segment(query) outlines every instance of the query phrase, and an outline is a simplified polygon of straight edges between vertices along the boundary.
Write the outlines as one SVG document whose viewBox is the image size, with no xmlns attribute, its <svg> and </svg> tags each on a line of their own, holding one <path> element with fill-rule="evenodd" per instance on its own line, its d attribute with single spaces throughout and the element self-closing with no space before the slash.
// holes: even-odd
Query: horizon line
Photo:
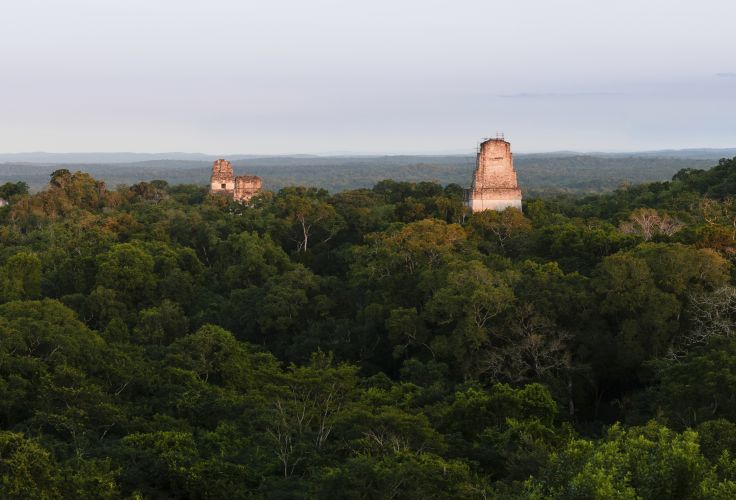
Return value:
<svg viewBox="0 0 736 500">
<path fill-rule="evenodd" d="M 42 150 L 13 152 L 0 152 L 0 156 L 19 156 L 42 155 L 68 156 L 75 155 L 129 155 L 152 156 L 180 155 L 189 156 L 220 157 L 224 158 L 231 157 L 287 157 L 302 156 L 325 157 L 364 156 L 457 156 L 474 155 L 477 148 L 473 147 L 466 150 L 455 149 L 434 151 L 382 151 L 376 152 L 354 151 L 328 151 L 312 153 L 296 152 L 272 153 L 219 153 L 176 151 L 127 151 L 123 150 L 111 151 L 46 151 Z M 614 149 L 609 150 L 593 149 L 524 150 L 514 151 L 515 155 L 556 154 L 640 154 L 664 152 L 676 152 L 736 150 L 736 145 L 731 146 L 641 149 L 636 150 Z"/>
</svg>

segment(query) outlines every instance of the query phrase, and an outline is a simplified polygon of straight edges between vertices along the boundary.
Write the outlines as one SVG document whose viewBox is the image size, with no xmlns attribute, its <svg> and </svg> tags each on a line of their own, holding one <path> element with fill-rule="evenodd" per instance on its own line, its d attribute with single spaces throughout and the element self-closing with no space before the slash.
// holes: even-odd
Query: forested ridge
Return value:
<svg viewBox="0 0 736 500">
<path fill-rule="evenodd" d="M 258 175 L 263 178 L 265 188 L 275 191 L 288 186 L 312 186 L 326 189 L 332 193 L 346 190 L 372 187 L 382 179 L 413 182 L 430 181 L 445 184 L 465 184 L 470 182 L 475 164 L 475 155 L 414 156 L 410 155 L 385 156 L 287 156 L 236 158 L 232 161 L 236 174 Z M 520 181 L 527 195 L 537 197 L 561 194 L 591 194 L 611 191 L 622 185 L 665 180 L 684 168 L 709 168 L 717 159 L 687 155 L 684 150 L 660 157 L 637 153 L 622 155 L 559 153 L 515 155 L 514 161 Z M 127 163 L 92 163 L 77 167 L 111 186 L 163 179 L 170 184 L 207 184 L 211 171 L 212 159 L 178 160 L 160 159 Z M 62 163 L 4 163 L 0 154 L 0 185 L 7 180 L 27 182 L 33 192 L 44 189 L 53 170 L 71 167 Z"/>
<path fill-rule="evenodd" d="M 324 189 L 293 187 L 260 194 L 249 208 L 209 194 L 205 187 L 153 181 L 109 189 L 86 173 L 55 170 L 46 189 L 31 195 L 23 182 L 0 185 L 0 197 L 11 202 L 0 210 L 0 498 L 373 498 L 736 498 L 736 202 L 736 160 L 723 160 L 710 170 L 681 170 L 671 181 L 623 187 L 607 195 L 526 199 L 523 211 L 464 213 L 461 186 L 385 180 L 371 188 L 330 194 Z"/>
</svg>

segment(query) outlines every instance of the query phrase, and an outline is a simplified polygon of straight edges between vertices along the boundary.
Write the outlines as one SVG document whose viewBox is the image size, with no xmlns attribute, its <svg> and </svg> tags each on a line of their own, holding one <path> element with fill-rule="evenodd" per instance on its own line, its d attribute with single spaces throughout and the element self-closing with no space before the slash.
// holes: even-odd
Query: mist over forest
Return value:
<svg viewBox="0 0 736 500">
<path fill-rule="evenodd" d="M 468 187 L 475 163 L 474 155 L 418 156 L 274 156 L 264 157 L 235 155 L 230 158 L 238 175 L 247 174 L 262 176 L 265 188 L 275 191 L 287 186 L 312 186 L 326 189 L 333 193 L 348 189 L 367 188 L 384 179 L 413 182 L 431 181 Z M 706 169 L 720 158 L 736 155 L 736 149 L 726 150 L 700 149 L 644 152 L 640 153 L 610 153 L 582 154 L 565 152 L 515 155 L 514 161 L 522 189 L 526 195 L 541 196 L 568 193 L 596 193 L 610 191 L 622 185 L 667 180 L 678 171 L 685 168 Z M 180 154 L 177 159 L 160 159 L 161 155 L 131 154 L 79 154 L 57 155 L 39 153 L 23 155 L 0 155 L 0 183 L 24 181 L 34 192 L 46 186 L 50 173 L 59 168 L 85 171 L 112 187 L 159 179 L 172 184 L 208 184 L 213 156 Z"/>
</svg>

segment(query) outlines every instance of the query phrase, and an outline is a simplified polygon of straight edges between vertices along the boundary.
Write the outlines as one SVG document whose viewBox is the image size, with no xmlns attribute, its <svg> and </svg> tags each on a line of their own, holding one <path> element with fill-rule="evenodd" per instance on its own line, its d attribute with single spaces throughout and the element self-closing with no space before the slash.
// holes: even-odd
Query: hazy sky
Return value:
<svg viewBox="0 0 736 500">
<path fill-rule="evenodd" d="M 3 0 L 0 9 L 0 152 L 43 151 L 178 151 L 216 153 L 441 152 L 472 151 L 478 139 L 503 131 L 517 152 L 560 150 L 624 150 L 736 146 L 736 3 L 732 0 L 618 0 L 612 3 L 587 0 L 361 0 Z"/>
</svg>

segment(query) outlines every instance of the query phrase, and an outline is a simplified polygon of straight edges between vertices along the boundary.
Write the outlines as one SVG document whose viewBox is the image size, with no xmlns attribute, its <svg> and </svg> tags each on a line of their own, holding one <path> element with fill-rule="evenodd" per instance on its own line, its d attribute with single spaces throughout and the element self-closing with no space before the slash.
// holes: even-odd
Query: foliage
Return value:
<svg viewBox="0 0 736 500">
<path fill-rule="evenodd" d="M 46 190 L 31 195 L 20 183 L 0 186 L 10 205 L 0 210 L 0 497 L 18 498 L 733 498 L 736 490 L 736 302 L 734 290 L 736 160 L 724 160 L 711 170 L 682 170 L 671 181 L 625 187 L 601 196 L 528 199 L 523 210 L 466 214 L 459 185 L 381 181 L 372 188 L 334 193 L 312 188 L 290 188 L 260 196 L 250 208 L 208 195 L 200 186 L 176 186 L 153 180 L 110 189 L 86 173 L 56 170 Z"/>
</svg>

